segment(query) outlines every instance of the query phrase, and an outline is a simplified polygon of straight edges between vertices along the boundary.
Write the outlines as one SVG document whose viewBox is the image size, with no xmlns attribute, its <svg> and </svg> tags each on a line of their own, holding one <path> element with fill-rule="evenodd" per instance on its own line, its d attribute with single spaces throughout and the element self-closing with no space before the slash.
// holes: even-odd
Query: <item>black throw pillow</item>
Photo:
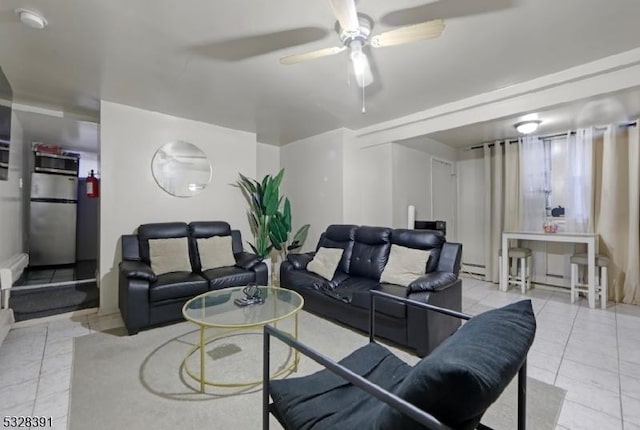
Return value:
<svg viewBox="0 0 640 430">
<path fill-rule="evenodd" d="M 475 316 L 425 358 L 416 364 L 394 393 L 454 428 L 474 428 L 484 412 L 500 395 L 522 366 L 535 335 L 536 323 L 530 300 L 525 300 Z M 385 404 L 379 408 L 374 427 L 382 429 L 423 429 L 416 422 Z"/>
</svg>

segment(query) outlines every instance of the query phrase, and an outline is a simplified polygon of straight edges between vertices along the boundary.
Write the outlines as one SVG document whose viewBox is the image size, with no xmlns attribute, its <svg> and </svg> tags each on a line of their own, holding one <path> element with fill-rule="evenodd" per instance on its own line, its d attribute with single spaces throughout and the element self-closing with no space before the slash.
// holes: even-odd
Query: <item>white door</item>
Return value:
<svg viewBox="0 0 640 430">
<path fill-rule="evenodd" d="M 455 177 L 453 163 L 443 160 L 432 158 L 431 164 L 432 184 L 432 220 L 436 221 L 441 220 L 446 221 L 447 241 L 455 241 L 456 234 L 455 230 L 456 190 Z"/>
</svg>

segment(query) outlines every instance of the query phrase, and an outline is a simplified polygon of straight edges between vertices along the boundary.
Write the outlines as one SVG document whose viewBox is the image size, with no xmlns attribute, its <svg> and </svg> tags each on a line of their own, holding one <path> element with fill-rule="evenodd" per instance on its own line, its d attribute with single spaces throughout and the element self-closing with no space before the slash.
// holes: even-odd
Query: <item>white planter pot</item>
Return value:
<svg viewBox="0 0 640 430">
<path fill-rule="evenodd" d="M 263 263 L 265 263 L 267 267 L 267 285 L 270 286 L 272 285 L 272 265 L 273 267 L 272 259 L 269 257 L 263 259 Z"/>
</svg>

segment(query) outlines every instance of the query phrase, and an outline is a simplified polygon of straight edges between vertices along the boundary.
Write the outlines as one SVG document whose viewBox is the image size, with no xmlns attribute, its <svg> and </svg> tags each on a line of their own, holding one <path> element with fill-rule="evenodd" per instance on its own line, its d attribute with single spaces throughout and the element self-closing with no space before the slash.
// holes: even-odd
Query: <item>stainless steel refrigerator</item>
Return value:
<svg viewBox="0 0 640 430">
<path fill-rule="evenodd" d="M 77 206 L 77 192 L 78 184 L 77 177 L 42 173 L 32 173 L 31 182 L 29 251 L 30 265 L 35 266 L 69 264 L 76 262 L 76 228 Z"/>
</svg>

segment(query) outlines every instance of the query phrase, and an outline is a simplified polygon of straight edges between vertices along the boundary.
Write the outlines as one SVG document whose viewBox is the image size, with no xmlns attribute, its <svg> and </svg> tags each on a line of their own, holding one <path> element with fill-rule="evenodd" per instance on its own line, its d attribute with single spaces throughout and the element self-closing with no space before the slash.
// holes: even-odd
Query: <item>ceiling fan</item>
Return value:
<svg viewBox="0 0 640 430">
<path fill-rule="evenodd" d="M 424 22 L 387 31 L 371 37 L 373 25 L 371 18 L 357 12 L 354 0 L 330 0 L 335 15 L 338 21 L 336 28 L 343 46 L 330 47 L 301 54 L 292 55 L 281 58 L 280 62 L 285 65 L 290 65 L 319 58 L 338 54 L 348 49 L 350 57 L 358 86 L 363 88 L 371 84 L 374 79 L 369 60 L 363 49 L 367 44 L 375 48 L 392 46 L 439 37 L 444 29 L 444 20 L 438 19 Z"/>
</svg>

